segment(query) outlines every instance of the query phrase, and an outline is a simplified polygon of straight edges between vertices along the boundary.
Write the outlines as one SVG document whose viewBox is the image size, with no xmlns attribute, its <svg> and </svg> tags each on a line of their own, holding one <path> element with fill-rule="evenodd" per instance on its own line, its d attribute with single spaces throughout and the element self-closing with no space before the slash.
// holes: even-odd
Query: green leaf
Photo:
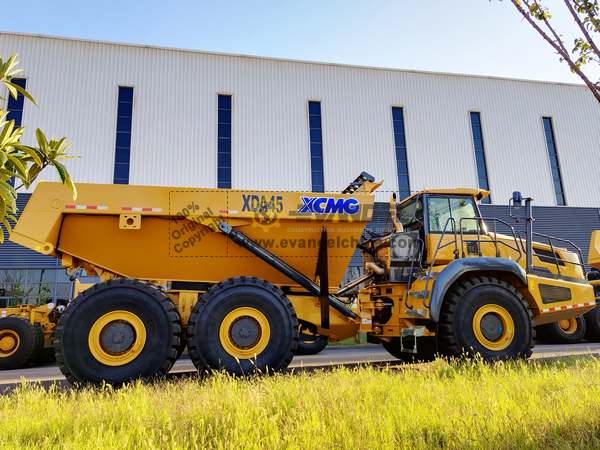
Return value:
<svg viewBox="0 0 600 450">
<path fill-rule="evenodd" d="M 12 91 L 11 87 L 15 89 L 23 95 L 28 99 L 34 104 L 38 106 L 34 99 L 33 98 L 26 90 L 19 86 L 8 81 L 4 81 L 4 82 L 12 93 Z M 16 95 L 12 96 L 16 99 Z"/>
<path fill-rule="evenodd" d="M 68 176 L 67 172 L 63 165 L 51 159 L 51 163 L 55 168 L 62 184 L 65 184 Z"/>
<path fill-rule="evenodd" d="M 21 179 L 23 181 L 27 181 L 29 177 L 25 177 L 17 173 L 7 170 L 3 168 L 0 168 L 0 175 L 2 175 L 6 176 L 7 179 L 14 177 Z"/>
<path fill-rule="evenodd" d="M 4 218 L 3 217 L 0 221 L 3 223 L 7 230 L 9 235 L 12 233 L 12 228 L 8 221 Z M 0 217 L 2 217 L 1 215 Z"/>
<path fill-rule="evenodd" d="M 0 181 L 0 194 L 4 199 L 6 203 L 6 207 L 10 207 L 12 211 L 16 210 L 16 198 L 17 194 L 13 187 L 4 181 Z"/>
<path fill-rule="evenodd" d="M 33 183 L 39 174 L 41 170 L 40 166 L 36 164 L 34 164 L 29 168 L 28 173 L 28 179 L 25 183 L 24 181 L 24 186 L 27 190 L 32 182 Z"/>
<path fill-rule="evenodd" d="M 27 177 L 27 170 L 25 166 L 20 162 L 19 158 L 16 157 L 12 154 L 7 154 L 7 157 L 10 162 L 17 171 L 19 173 L 25 177 Z"/>
<path fill-rule="evenodd" d="M 77 191 L 75 186 L 70 177 L 68 173 L 67 172 L 66 184 L 68 188 L 72 191 L 73 195 L 73 200 L 76 200 L 77 198 Z"/>
<path fill-rule="evenodd" d="M 37 130 L 36 128 L 36 138 L 38 142 L 40 151 L 44 154 L 48 154 L 47 153 L 48 142 L 43 132 L 38 128 Z"/>
<path fill-rule="evenodd" d="M 55 161 L 61 161 L 73 159 L 77 159 L 82 158 L 79 156 L 60 156 L 56 158 L 55 157 Z"/>
<path fill-rule="evenodd" d="M 8 159 L 6 153 L 0 150 L 0 167 L 4 167 L 4 165 Z"/>
<path fill-rule="evenodd" d="M 41 166 L 42 162 L 38 149 L 31 147 L 23 145 L 15 145 L 15 148 L 29 155 L 33 161 L 37 164 Z M 28 162 L 29 160 L 23 157 L 22 161 L 26 161 Z"/>
<path fill-rule="evenodd" d="M 6 214 L 6 204 L 1 195 L 0 197 L 0 217 L 4 217 Z"/>
<path fill-rule="evenodd" d="M 3 148 L 7 145 L 7 143 L 12 135 L 12 133 L 14 126 L 14 120 L 11 120 L 7 122 L 6 121 L 1 132 L 0 133 L 0 147 Z"/>
</svg>

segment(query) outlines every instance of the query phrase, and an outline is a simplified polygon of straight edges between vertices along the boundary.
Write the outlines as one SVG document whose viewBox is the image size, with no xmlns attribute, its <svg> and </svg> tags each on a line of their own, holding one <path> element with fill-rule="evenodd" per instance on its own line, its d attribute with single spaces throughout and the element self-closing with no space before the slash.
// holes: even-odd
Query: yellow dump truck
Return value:
<svg viewBox="0 0 600 450">
<path fill-rule="evenodd" d="M 364 233 L 373 212 L 374 190 L 381 185 L 364 172 L 340 194 L 225 190 L 221 189 L 79 184 L 77 201 L 61 183 L 40 183 L 15 226 L 11 240 L 39 252 L 59 258 L 70 273 L 82 268 L 90 275 L 99 275 L 102 281 L 80 293 L 62 312 L 51 304 L 38 308 L 31 306 L 4 309 L 0 321 L 0 367 L 9 368 L 28 363 L 40 348 L 53 347 L 61 370 L 70 382 L 122 384 L 132 379 L 158 377 L 168 372 L 187 344 L 191 360 L 200 371 L 224 369 L 233 375 L 284 370 L 293 358 L 302 335 L 338 341 L 366 331 L 369 341 L 381 343 L 393 356 L 405 360 L 429 360 L 437 354 L 452 356 L 480 354 L 489 360 L 528 357 L 534 344 L 534 326 L 578 316 L 595 307 L 593 288 L 587 281 L 580 252 L 566 250 L 567 242 L 541 235 L 535 244 L 531 223 L 531 201 L 515 193 L 511 207 L 528 223 L 526 236 L 517 235 L 508 224 L 481 216 L 476 202 L 490 193 L 479 189 L 425 190 L 399 202 L 393 197 L 389 204 L 394 229 L 384 234 Z M 363 254 L 364 275 L 339 288 L 344 272 L 357 245 Z M 598 245 L 590 252 L 592 263 L 598 264 Z M 508 234 L 498 233 L 502 223 Z"/>
</svg>

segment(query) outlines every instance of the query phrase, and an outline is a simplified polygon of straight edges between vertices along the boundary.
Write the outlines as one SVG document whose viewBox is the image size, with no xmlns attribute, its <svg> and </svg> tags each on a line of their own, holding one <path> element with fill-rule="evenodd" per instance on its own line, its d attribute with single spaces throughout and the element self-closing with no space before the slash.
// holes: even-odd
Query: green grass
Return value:
<svg viewBox="0 0 600 450">
<path fill-rule="evenodd" d="M 328 346 L 344 346 L 359 345 L 368 344 L 367 341 L 367 334 L 365 333 L 361 333 L 357 336 L 359 336 L 359 342 L 357 342 L 355 337 L 350 338 L 337 342 L 332 342 L 328 343 Z"/>
<path fill-rule="evenodd" d="M 162 382 L 153 384 L 135 383 L 120 389 L 45 390 L 27 384 L 0 398 L 0 448 L 123 449 L 189 448 L 250 449 L 308 448 L 313 449 L 482 448 L 493 449 L 534 448 L 600 448 L 600 360 L 574 357 L 563 361 L 484 364 L 477 362 L 447 364 L 441 360 L 428 365 L 385 369 L 365 368 L 235 379 L 223 374 L 206 378 Z"/>
</svg>

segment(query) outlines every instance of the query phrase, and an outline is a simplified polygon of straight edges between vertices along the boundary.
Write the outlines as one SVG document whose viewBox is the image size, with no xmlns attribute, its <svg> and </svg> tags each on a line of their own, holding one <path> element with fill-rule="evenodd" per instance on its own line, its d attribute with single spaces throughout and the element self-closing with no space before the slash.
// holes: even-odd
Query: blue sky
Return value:
<svg viewBox="0 0 600 450">
<path fill-rule="evenodd" d="M 431 0 L 427 1 L 403 0 L 220 0 L 172 1 L 106 0 L 19 0 L 17 8 L 24 14 L 12 14 L 12 19 L 1 21 L 0 30 L 197 50 L 403 69 L 483 75 L 577 83 L 581 83 L 551 49 L 521 17 L 508 0 Z M 557 12 L 555 16 L 569 46 L 573 39 L 568 30 L 574 28 L 566 16 Z M 564 7 L 562 0 L 543 0 L 545 4 L 558 10 Z M 0 0 L 7 7 L 17 5 L 12 1 Z"/>
</svg>

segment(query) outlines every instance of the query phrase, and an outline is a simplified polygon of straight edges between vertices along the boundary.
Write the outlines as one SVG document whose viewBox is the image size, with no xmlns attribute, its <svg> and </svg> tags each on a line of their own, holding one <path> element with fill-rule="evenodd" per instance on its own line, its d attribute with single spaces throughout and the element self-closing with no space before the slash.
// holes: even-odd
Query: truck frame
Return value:
<svg viewBox="0 0 600 450">
<path fill-rule="evenodd" d="M 80 270 L 101 277 L 101 282 L 81 292 L 63 311 L 51 304 L 38 307 L 27 305 L 3 309 L 0 324 L 0 369 L 14 368 L 29 363 L 42 348 L 53 348 L 61 371 L 71 383 L 108 383 L 117 385 L 139 378 L 149 379 L 165 375 L 187 346 L 190 358 L 199 371 L 223 370 L 236 375 L 284 370 L 296 354 L 299 339 L 338 341 L 366 331 L 369 342 L 380 343 L 394 356 L 405 361 L 426 361 L 438 356 L 480 356 L 487 360 L 527 358 L 534 344 L 534 326 L 580 316 L 595 306 L 593 287 L 588 283 L 580 250 L 566 241 L 532 232 L 531 200 L 514 193 L 510 207 L 516 219 L 524 210 L 527 232 L 523 237 L 499 219 L 482 217 L 476 203 L 490 193 L 471 188 L 424 190 L 401 201 L 389 200 L 393 230 L 379 234 L 364 231 L 373 214 L 374 192 L 381 184 L 364 172 L 340 194 L 79 184 L 77 202 L 62 184 L 40 182 L 11 235 L 12 241 L 59 259 L 70 274 Z M 342 287 L 338 287 L 357 244 L 363 255 L 363 275 Z M 600 264 L 598 235 L 594 235 L 590 252 L 590 265 Z M 501 226 L 509 232 L 503 236 L 496 229 Z"/>
</svg>

